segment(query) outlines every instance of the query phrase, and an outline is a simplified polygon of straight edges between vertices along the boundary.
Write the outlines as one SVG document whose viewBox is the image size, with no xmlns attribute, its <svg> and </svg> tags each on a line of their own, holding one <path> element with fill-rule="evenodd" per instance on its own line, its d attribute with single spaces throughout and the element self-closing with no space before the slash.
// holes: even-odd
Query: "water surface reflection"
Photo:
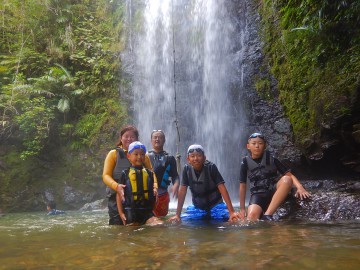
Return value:
<svg viewBox="0 0 360 270">
<path fill-rule="evenodd" d="M 107 213 L 103 211 L 82 213 L 78 212 L 70 212 L 66 215 L 49 217 L 42 213 L 24 214 L 10 214 L 0 219 L 0 256 L 1 262 L 0 269 L 145 269 L 203 269 L 207 267 L 213 269 L 278 269 L 284 267 L 288 269 L 358 269 L 360 262 L 360 236 L 359 221 L 323 223 L 298 221 L 284 221 L 273 223 L 264 222 L 231 224 L 216 222 L 185 222 L 180 225 L 169 224 L 159 227 L 115 227 L 107 225 Z"/>
</svg>

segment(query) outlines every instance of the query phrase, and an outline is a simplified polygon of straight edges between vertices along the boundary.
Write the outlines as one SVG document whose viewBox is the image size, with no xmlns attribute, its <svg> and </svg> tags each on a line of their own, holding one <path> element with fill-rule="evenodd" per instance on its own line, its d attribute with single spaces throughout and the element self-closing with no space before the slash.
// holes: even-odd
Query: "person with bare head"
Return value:
<svg viewBox="0 0 360 270">
<path fill-rule="evenodd" d="M 167 216 L 169 208 L 170 196 L 168 191 L 168 187 L 173 184 L 170 191 L 172 192 L 174 198 L 177 198 L 179 186 L 179 176 L 177 170 L 177 165 L 174 156 L 170 155 L 164 150 L 165 138 L 165 133 L 161 130 L 153 130 L 151 134 L 151 142 L 153 149 L 147 152 L 150 159 L 154 172 L 159 182 L 158 185 L 158 196 L 154 210 L 154 214 L 157 216 Z"/>
<path fill-rule="evenodd" d="M 132 125 L 125 125 L 120 131 L 118 142 L 116 144 L 116 148 L 112 150 L 108 153 L 104 163 L 102 178 L 107 187 L 106 189 L 108 201 L 109 225 L 121 225 L 122 221 L 119 215 L 116 202 L 116 193 L 118 193 L 121 199 L 124 200 L 124 185 L 119 184 L 120 176 L 122 171 L 130 167 L 131 165 L 126 155 L 128 151 L 129 145 L 133 142 L 139 140 L 139 133 L 136 127 Z M 152 169 L 150 161 L 148 156 L 146 154 L 144 161 L 144 166 L 147 168 Z M 155 185 L 157 188 L 157 182 L 155 178 Z"/>
</svg>

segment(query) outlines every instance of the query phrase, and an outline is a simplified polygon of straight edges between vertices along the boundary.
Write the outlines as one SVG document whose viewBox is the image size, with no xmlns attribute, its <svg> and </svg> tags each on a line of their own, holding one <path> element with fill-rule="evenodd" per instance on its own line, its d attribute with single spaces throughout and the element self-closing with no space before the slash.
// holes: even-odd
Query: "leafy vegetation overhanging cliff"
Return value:
<svg viewBox="0 0 360 270">
<path fill-rule="evenodd" d="M 295 0 L 263 0 L 258 2 L 258 9 L 261 16 L 261 32 L 265 57 L 264 66 L 264 75 L 257 77 L 256 88 L 266 99 L 278 98 L 282 105 L 293 127 L 296 142 L 306 157 L 310 160 L 318 160 L 332 154 L 332 159 L 337 159 L 356 170 L 360 171 L 360 80 L 360 2 L 349 0 L 320 1 L 310 0 L 305 1 Z M 275 80 L 270 77 L 268 71 L 272 74 Z"/>
</svg>

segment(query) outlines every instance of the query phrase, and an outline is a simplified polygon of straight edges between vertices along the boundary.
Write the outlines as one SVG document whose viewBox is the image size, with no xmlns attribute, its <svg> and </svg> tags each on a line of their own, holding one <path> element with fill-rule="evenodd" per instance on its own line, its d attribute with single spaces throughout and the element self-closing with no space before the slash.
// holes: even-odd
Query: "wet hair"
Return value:
<svg viewBox="0 0 360 270">
<path fill-rule="evenodd" d="M 47 204 L 48 207 L 52 209 L 56 209 L 56 205 L 55 201 L 49 201 Z"/>
<path fill-rule="evenodd" d="M 116 146 L 122 146 L 122 144 L 121 139 L 125 132 L 126 133 L 128 131 L 133 131 L 136 137 L 136 141 L 138 141 L 139 137 L 139 132 L 135 126 L 131 125 L 126 125 L 123 127 L 122 128 L 119 133 L 120 133 L 119 136 L 118 140 L 116 144 Z"/>
</svg>

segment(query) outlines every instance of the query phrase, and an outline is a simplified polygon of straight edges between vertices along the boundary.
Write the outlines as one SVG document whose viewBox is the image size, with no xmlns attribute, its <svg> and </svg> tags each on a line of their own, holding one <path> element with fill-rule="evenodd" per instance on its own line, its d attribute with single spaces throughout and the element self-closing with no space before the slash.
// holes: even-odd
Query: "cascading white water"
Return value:
<svg viewBox="0 0 360 270">
<path fill-rule="evenodd" d="M 133 115 L 137 126 L 140 132 L 140 139 L 150 148 L 150 132 L 155 129 L 163 129 L 166 135 L 166 150 L 172 154 L 176 154 L 177 132 L 174 120 L 178 120 L 180 136 L 179 151 L 183 158 L 182 165 L 184 165 L 187 147 L 191 144 L 196 143 L 203 145 L 208 159 L 216 163 L 233 194 L 237 194 L 235 187 L 237 183 L 241 155 L 240 150 L 240 141 L 244 121 L 239 102 L 238 93 L 243 86 L 242 69 L 242 54 L 241 39 L 245 38 L 246 29 L 239 29 L 239 24 L 233 13 L 235 4 L 231 1 L 221 0 L 147 0 L 142 4 L 127 3 L 132 6 L 134 16 L 132 20 L 129 52 L 132 69 L 131 75 L 133 95 Z M 177 115 L 175 115 L 175 102 L 176 100 Z M 176 82 L 174 84 L 174 70 Z"/>
</svg>

